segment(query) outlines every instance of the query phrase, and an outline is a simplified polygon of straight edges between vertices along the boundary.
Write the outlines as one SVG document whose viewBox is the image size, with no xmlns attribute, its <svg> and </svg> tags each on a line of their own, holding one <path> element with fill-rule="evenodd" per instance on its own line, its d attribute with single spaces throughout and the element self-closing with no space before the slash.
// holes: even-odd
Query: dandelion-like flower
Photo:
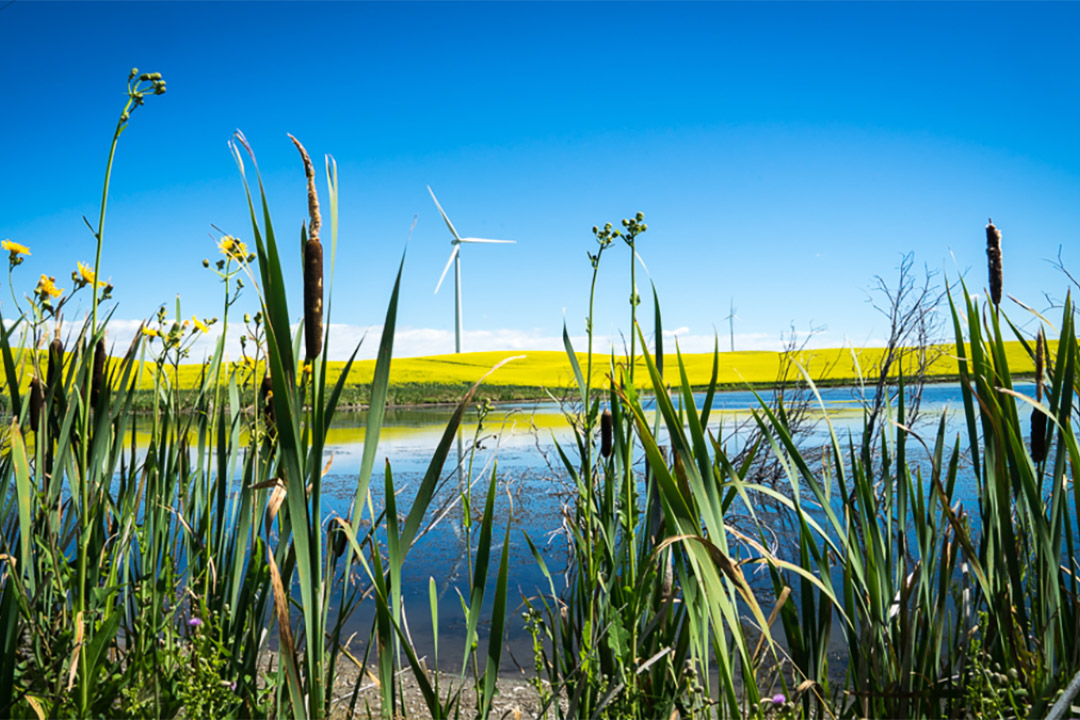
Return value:
<svg viewBox="0 0 1080 720">
<path fill-rule="evenodd" d="M 154 328 L 146 327 L 144 326 L 142 329 L 142 335 L 151 339 L 156 338 L 160 338 L 161 334 L 159 330 Z"/>
<path fill-rule="evenodd" d="M 96 274 L 92 268 L 80 261 L 77 264 L 77 270 L 72 273 L 72 280 L 80 287 L 85 285 L 89 285 L 93 288 L 103 287 L 105 283 L 101 282 L 96 279 Z"/>
<path fill-rule="evenodd" d="M 245 244 L 236 238 L 225 234 L 218 243 L 219 250 L 225 255 L 240 262 L 245 261 L 248 256 L 248 252 Z"/>
<path fill-rule="evenodd" d="M 200 321 L 197 317 L 193 315 L 191 320 L 196 330 L 205 334 L 208 332 L 208 326 L 204 322 Z"/>
<path fill-rule="evenodd" d="M 9 239 L 0 241 L 0 247 L 9 252 L 9 265 L 12 269 L 23 261 L 22 255 L 31 255 L 29 248 L 21 244 L 14 242 Z"/>
<path fill-rule="evenodd" d="M 36 287 L 34 293 L 43 301 L 47 301 L 52 298 L 60 297 L 64 290 L 55 286 L 55 277 L 53 277 L 42 274 Z"/>
</svg>

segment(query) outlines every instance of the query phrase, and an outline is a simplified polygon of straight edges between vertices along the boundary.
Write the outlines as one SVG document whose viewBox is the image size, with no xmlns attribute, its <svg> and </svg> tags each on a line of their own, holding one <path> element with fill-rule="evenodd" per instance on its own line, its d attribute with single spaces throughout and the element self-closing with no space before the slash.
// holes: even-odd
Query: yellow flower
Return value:
<svg viewBox="0 0 1080 720">
<path fill-rule="evenodd" d="M 232 236 L 224 235 L 218 243 L 219 250 L 227 256 L 242 262 L 247 258 L 248 252 L 245 244 Z"/>
<path fill-rule="evenodd" d="M 14 259 L 21 255 L 31 255 L 29 248 L 21 244 L 14 242 L 9 239 L 6 239 L 0 242 L 0 247 L 9 252 Z"/>
<path fill-rule="evenodd" d="M 35 294 L 43 299 L 59 297 L 63 292 L 63 290 L 55 286 L 55 278 L 42 274 L 35 290 Z"/>
<path fill-rule="evenodd" d="M 105 283 L 97 281 L 95 273 L 93 269 L 81 262 L 77 262 L 77 271 L 73 275 L 73 279 L 77 282 L 90 285 L 94 288 L 102 287 Z"/>
<path fill-rule="evenodd" d="M 157 338 L 161 337 L 160 331 L 154 328 L 144 327 L 142 329 L 142 335 L 148 337 L 153 338 Z"/>
<path fill-rule="evenodd" d="M 206 324 L 193 315 L 192 322 L 197 330 L 200 331 L 204 334 L 208 332 L 208 328 Z"/>
</svg>

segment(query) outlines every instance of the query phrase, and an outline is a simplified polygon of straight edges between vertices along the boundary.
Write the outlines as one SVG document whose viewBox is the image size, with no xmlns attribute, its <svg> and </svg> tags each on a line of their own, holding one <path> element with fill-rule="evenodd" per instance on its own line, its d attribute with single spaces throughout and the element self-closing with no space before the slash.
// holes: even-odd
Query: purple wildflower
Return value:
<svg viewBox="0 0 1080 720">
<path fill-rule="evenodd" d="M 203 621 L 197 617 L 193 617 L 187 621 L 189 627 L 197 628 L 203 624 Z"/>
<path fill-rule="evenodd" d="M 774 705 L 783 705 L 786 701 L 786 697 L 783 693 L 778 693 L 772 697 L 772 701 Z"/>
<path fill-rule="evenodd" d="M 230 682 L 229 687 L 230 687 L 230 691 L 235 692 L 236 688 L 236 685 L 235 680 L 234 682 Z"/>
</svg>

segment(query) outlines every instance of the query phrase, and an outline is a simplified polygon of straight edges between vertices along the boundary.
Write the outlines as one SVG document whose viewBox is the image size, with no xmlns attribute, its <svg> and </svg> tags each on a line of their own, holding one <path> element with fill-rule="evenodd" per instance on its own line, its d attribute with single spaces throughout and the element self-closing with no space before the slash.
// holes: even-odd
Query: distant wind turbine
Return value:
<svg viewBox="0 0 1080 720">
<path fill-rule="evenodd" d="M 725 319 L 729 320 L 730 342 L 731 353 L 735 351 L 734 337 L 734 331 L 733 326 L 734 320 L 739 318 L 736 314 L 736 309 L 733 303 L 733 298 L 731 298 L 730 313 Z"/>
<path fill-rule="evenodd" d="M 455 353 L 461 353 L 462 315 L 460 259 L 460 243 L 469 243 L 512 244 L 516 241 L 476 238 L 468 237 L 464 238 L 460 236 L 439 203 L 429 185 L 427 188 L 440 213 L 452 235 L 451 243 L 452 251 L 434 292 L 437 294 L 446 275 L 453 263 L 455 271 Z"/>
</svg>

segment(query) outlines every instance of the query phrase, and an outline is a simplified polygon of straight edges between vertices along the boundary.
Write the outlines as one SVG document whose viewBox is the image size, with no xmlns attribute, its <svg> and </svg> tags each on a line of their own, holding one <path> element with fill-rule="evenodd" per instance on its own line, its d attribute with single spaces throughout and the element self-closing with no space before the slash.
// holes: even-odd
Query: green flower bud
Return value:
<svg viewBox="0 0 1080 720">
<path fill-rule="evenodd" d="M 637 221 L 639 222 L 643 221 L 644 217 L 643 213 L 639 211 L 635 216 Z"/>
<path fill-rule="evenodd" d="M 210 263 L 208 259 L 205 257 L 202 261 L 202 266 L 205 268 L 209 268 Z"/>
</svg>

